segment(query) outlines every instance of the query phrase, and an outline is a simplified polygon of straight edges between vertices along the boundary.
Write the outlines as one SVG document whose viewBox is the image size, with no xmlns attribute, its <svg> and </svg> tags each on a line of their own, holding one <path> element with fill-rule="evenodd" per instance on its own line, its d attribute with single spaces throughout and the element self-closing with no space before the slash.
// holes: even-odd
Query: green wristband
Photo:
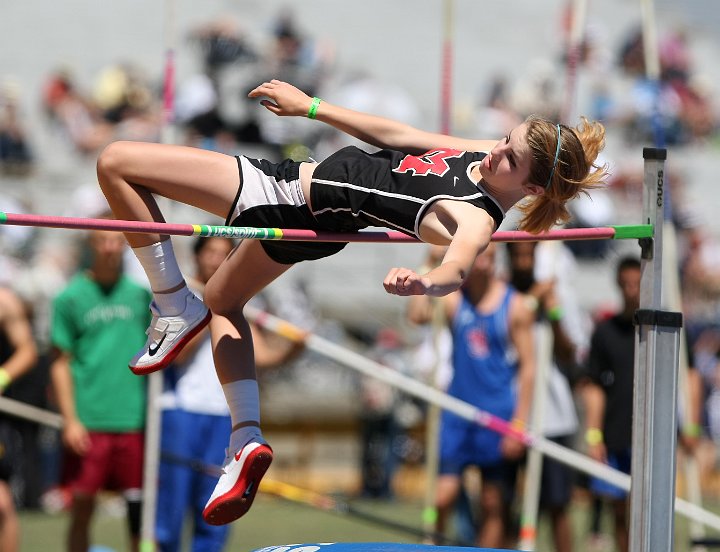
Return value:
<svg viewBox="0 0 720 552">
<path fill-rule="evenodd" d="M 702 428 L 699 424 L 695 423 L 688 423 L 683 426 L 682 432 L 684 436 L 689 437 L 694 437 L 694 438 L 702 436 Z"/>
<path fill-rule="evenodd" d="M 558 305 L 549 309 L 546 314 L 549 321 L 554 322 L 560 321 L 564 315 L 563 311 Z"/>
<path fill-rule="evenodd" d="M 0 367 L 0 392 L 4 390 L 11 382 L 12 381 L 11 377 L 7 371 L 4 367 Z"/>
<path fill-rule="evenodd" d="M 438 516 L 437 509 L 434 507 L 425 507 L 422 512 L 422 519 L 424 524 L 432 524 L 436 523 Z"/>
<path fill-rule="evenodd" d="M 317 97 L 313 97 L 312 102 L 308 111 L 307 117 L 310 119 L 316 119 L 317 111 L 320 104 L 322 100 L 321 99 Z"/>
</svg>

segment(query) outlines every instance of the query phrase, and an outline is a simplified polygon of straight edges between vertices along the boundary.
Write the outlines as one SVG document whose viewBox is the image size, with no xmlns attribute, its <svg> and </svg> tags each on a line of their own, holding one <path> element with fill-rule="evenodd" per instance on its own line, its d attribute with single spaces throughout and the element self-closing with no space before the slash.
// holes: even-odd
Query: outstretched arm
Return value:
<svg viewBox="0 0 720 552">
<path fill-rule="evenodd" d="M 420 153 L 439 148 L 449 148 L 464 151 L 489 151 L 496 144 L 498 140 L 471 140 L 435 133 L 427 132 L 397 121 L 348 109 L 323 101 L 318 107 L 316 115 L 317 119 L 367 143 L 380 148 L 386 148 L 411 153 Z M 265 97 L 260 103 L 277 116 L 306 116 L 312 103 L 312 98 L 290 84 L 277 80 L 273 80 L 259 85 L 247 95 L 253 98 Z"/>
<path fill-rule="evenodd" d="M 487 248 L 495 228 L 495 222 L 486 212 L 466 203 L 457 201 L 438 201 L 433 209 L 437 215 L 435 222 L 427 222 L 431 215 L 426 215 L 421 224 L 421 233 L 424 224 L 444 226 L 452 238 L 440 265 L 423 275 L 419 275 L 415 271 L 405 268 L 392 268 L 384 280 L 384 287 L 388 293 L 404 296 L 421 295 L 444 296 L 460 288 L 467 276 L 477 256 Z"/>
</svg>

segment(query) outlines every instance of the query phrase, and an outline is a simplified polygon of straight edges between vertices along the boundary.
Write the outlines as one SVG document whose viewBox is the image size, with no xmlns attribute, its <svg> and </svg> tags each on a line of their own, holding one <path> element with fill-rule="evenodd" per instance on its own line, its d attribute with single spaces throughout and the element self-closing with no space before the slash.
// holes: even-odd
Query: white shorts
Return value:
<svg viewBox="0 0 720 552">
<path fill-rule="evenodd" d="M 247 210 L 269 206 L 286 205 L 298 207 L 306 204 L 299 176 L 299 162 L 287 160 L 279 164 L 274 164 L 264 160 L 253 159 L 243 156 L 237 156 L 241 179 L 240 189 L 225 224 L 230 225 L 235 219 Z"/>
<path fill-rule="evenodd" d="M 286 160 L 277 164 L 267 161 L 237 156 L 240 173 L 240 184 L 239 189 L 226 221 L 226 225 L 266 228 L 307 229 L 319 231 L 328 230 L 320 225 L 310 211 L 303 194 L 299 174 L 300 162 Z M 343 242 L 282 241 L 262 240 L 262 247 L 271 259 L 282 264 L 292 264 L 305 260 L 313 260 L 329 256 L 343 249 L 347 243 Z"/>
</svg>

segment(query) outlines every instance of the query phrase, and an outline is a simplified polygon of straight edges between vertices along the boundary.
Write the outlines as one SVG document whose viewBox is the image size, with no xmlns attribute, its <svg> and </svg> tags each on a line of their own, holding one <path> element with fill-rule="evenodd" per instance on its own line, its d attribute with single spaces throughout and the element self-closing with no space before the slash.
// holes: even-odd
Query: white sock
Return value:
<svg viewBox="0 0 720 552">
<path fill-rule="evenodd" d="M 153 292 L 164 291 L 175 287 L 184 281 L 175 257 L 173 248 L 170 240 L 165 240 L 147 246 L 132 248 L 133 252 L 142 266 L 147 275 L 151 288 Z"/>
<path fill-rule="evenodd" d="M 252 379 L 244 379 L 227 383 L 222 386 L 229 408 L 233 427 L 244 422 L 254 422 L 259 425 L 260 418 L 259 401 L 259 393 L 257 381 Z M 238 428 L 231 433 L 230 440 L 230 450 L 237 452 L 251 440 L 255 437 L 260 437 L 262 434 L 258 426 L 252 425 Z"/>
<path fill-rule="evenodd" d="M 186 286 L 171 293 L 162 293 L 163 291 L 174 288 L 180 284 L 184 284 L 184 279 L 180 271 L 170 239 L 149 245 L 132 249 L 143 268 L 148 278 L 155 302 L 163 315 L 173 316 L 182 313 L 185 309 L 186 303 L 185 299 L 189 291 Z"/>
</svg>

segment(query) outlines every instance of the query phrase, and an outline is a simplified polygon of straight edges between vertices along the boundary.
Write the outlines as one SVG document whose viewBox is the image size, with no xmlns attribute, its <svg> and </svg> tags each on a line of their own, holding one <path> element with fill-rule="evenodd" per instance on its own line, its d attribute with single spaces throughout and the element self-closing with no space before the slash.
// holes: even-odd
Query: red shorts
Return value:
<svg viewBox="0 0 720 552">
<path fill-rule="evenodd" d="M 63 460 L 63 483 L 74 493 L 93 495 L 102 490 L 111 490 L 122 491 L 142 488 L 143 478 L 143 462 L 144 436 L 142 432 L 119 433 L 99 432 L 88 432 L 92 444 L 85 456 L 79 456 L 66 450 Z"/>
</svg>

